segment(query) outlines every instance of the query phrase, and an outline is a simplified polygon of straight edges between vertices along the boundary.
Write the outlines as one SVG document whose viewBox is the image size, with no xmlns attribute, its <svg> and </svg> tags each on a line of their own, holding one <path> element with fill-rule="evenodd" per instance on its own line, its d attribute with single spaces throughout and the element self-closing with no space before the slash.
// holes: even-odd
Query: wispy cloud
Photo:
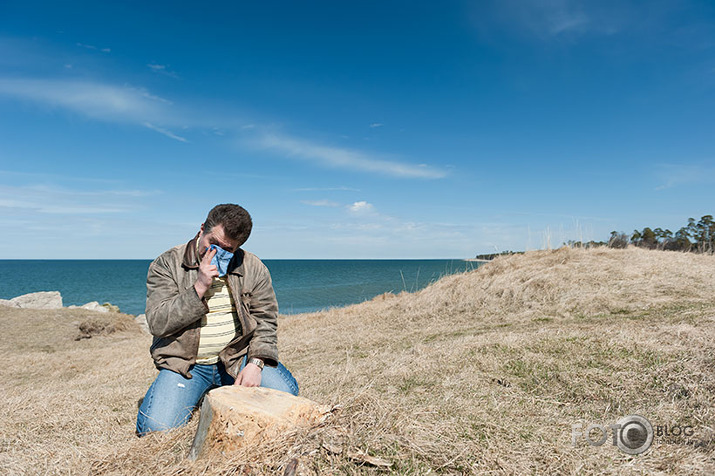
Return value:
<svg viewBox="0 0 715 476">
<path fill-rule="evenodd" d="M 335 187 L 313 188 L 301 188 L 293 189 L 293 191 L 302 192 L 313 192 L 317 191 L 321 192 L 326 191 L 347 191 L 360 192 L 360 190 L 358 189 L 342 186 L 344 187 Z"/>
<path fill-rule="evenodd" d="M 74 81 L 31 79 L 0 79 L 0 94 L 18 99 L 30 100 L 38 103 L 67 109 L 95 119 L 140 123 L 161 123 L 170 117 L 169 107 L 172 103 L 141 88 L 121 87 L 86 81 Z"/>
<path fill-rule="evenodd" d="M 304 200 L 300 202 L 306 205 L 317 207 L 338 207 L 341 205 L 338 203 L 333 201 L 327 200 Z"/>
<path fill-rule="evenodd" d="M 174 78 L 178 78 L 178 74 L 175 72 L 169 69 L 169 65 L 165 65 L 159 64 L 151 63 L 146 65 L 151 71 L 155 73 L 165 75 Z"/>
<path fill-rule="evenodd" d="M 164 128 L 159 127 L 152 124 L 148 122 L 144 122 L 144 126 L 148 128 L 166 136 L 170 138 L 181 142 L 188 143 L 188 141 L 186 138 L 179 136 Z"/>
<path fill-rule="evenodd" d="M 23 172 L 7 170 L 0 170 L 0 177 L 7 177 L 16 182 L 20 180 L 47 181 L 58 182 L 101 184 L 104 188 L 110 185 L 115 185 L 120 184 L 118 180 L 89 177 L 82 177 L 75 175 L 67 175 L 38 172 Z"/>
<path fill-rule="evenodd" d="M 368 126 L 371 128 L 379 128 L 384 126 L 384 124 L 380 123 L 373 123 Z"/>
<path fill-rule="evenodd" d="M 424 164 L 413 164 L 382 154 L 324 145 L 308 140 L 277 134 L 264 133 L 263 128 L 244 121 L 240 123 L 229 116 L 215 113 L 206 115 L 193 113 L 190 109 L 176 108 L 171 101 L 151 93 L 143 88 L 120 86 L 89 81 L 21 78 L 0 78 L 0 96 L 35 102 L 41 105 L 70 111 L 93 119 L 110 122 L 130 123 L 147 128 L 179 142 L 187 143 L 188 139 L 170 130 L 172 126 L 200 128 L 216 131 L 216 125 L 222 125 L 221 131 L 231 131 L 249 138 L 248 143 L 261 149 L 273 151 L 287 157 L 300 159 L 317 165 L 408 179 L 439 179 L 448 175 L 445 170 Z"/>
<path fill-rule="evenodd" d="M 544 39 L 558 37 L 565 35 L 577 35 L 592 34 L 611 35 L 624 29 L 634 16 L 630 10 L 631 6 L 624 2 L 584 2 L 580 0 L 544 0 L 533 2 L 526 2 L 518 0 L 499 0 L 474 5 L 472 14 L 480 30 L 490 30 L 498 27 L 501 31 L 505 27 L 540 37 Z"/>
<path fill-rule="evenodd" d="M 76 43 L 76 45 L 83 48 L 102 52 L 103 53 L 110 53 L 112 49 L 108 48 L 100 48 L 93 45 L 86 44 L 80 43 Z"/>
<path fill-rule="evenodd" d="M 546 30 L 549 34 L 554 35 L 570 32 L 585 32 L 590 26 L 591 21 L 588 15 L 583 11 L 581 3 L 568 0 L 552 0 L 532 3 L 528 5 L 529 14 L 528 19 L 533 22 L 532 26 Z"/>
<path fill-rule="evenodd" d="M 374 204 L 365 199 L 342 205 L 343 214 L 337 216 L 331 213 L 329 221 L 317 221 L 309 228 L 293 234 L 294 238 L 293 243 L 309 256 L 323 257 L 327 256 L 346 257 L 345 250 L 349 249 L 349 257 L 374 258 L 409 258 L 417 256 L 443 257 L 447 256 L 466 257 L 474 256 L 477 252 L 474 248 L 482 246 L 479 240 L 475 240 L 481 231 L 480 224 L 467 224 L 423 221 L 412 218 L 400 217 L 381 213 Z M 286 223 L 276 224 L 277 229 L 285 229 Z"/>
<path fill-rule="evenodd" d="M 310 161 L 323 166 L 361 171 L 402 178 L 440 179 L 446 176 L 446 172 L 441 170 L 424 165 L 416 165 L 390 160 L 364 152 L 318 144 L 309 141 L 273 134 L 266 134 L 255 143 L 262 149 L 273 150 L 294 158 L 298 158 Z"/>
<path fill-rule="evenodd" d="M 655 190 L 662 190 L 687 185 L 709 183 L 715 183 L 715 165 L 697 164 L 661 164 L 656 167 L 656 175 L 658 180 L 662 182 Z"/>
<path fill-rule="evenodd" d="M 129 213 L 136 210 L 136 200 L 159 193 L 155 191 L 125 190 L 91 190 L 71 189 L 38 185 L 22 186 L 12 186 L 0 185 L 0 216 L 20 211 L 31 214 L 70 215 L 83 215 Z"/>
</svg>

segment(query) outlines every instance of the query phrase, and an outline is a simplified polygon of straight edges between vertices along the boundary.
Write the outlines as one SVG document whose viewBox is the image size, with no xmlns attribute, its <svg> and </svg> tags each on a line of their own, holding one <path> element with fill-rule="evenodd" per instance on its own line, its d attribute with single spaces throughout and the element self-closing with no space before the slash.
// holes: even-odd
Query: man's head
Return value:
<svg viewBox="0 0 715 476">
<path fill-rule="evenodd" d="M 199 242 L 199 252 L 202 257 L 206 247 L 215 244 L 228 251 L 235 252 L 248 238 L 252 229 L 252 221 L 250 215 L 245 209 L 238 205 L 232 204 L 220 204 L 211 209 L 205 221 L 201 227 L 201 234 Z"/>
</svg>

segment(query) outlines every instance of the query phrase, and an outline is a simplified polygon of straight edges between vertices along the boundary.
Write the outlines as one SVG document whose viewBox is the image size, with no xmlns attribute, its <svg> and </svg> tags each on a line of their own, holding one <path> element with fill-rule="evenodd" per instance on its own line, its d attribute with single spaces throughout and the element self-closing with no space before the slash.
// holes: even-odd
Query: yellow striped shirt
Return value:
<svg viewBox="0 0 715 476">
<path fill-rule="evenodd" d="M 218 362 L 218 354 L 228 343 L 241 333 L 241 327 L 234 301 L 227 283 L 226 277 L 214 278 L 211 287 L 205 295 L 209 311 L 201 320 L 199 348 L 196 363 L 201 364 L 214 364 Z"/>
</svg>

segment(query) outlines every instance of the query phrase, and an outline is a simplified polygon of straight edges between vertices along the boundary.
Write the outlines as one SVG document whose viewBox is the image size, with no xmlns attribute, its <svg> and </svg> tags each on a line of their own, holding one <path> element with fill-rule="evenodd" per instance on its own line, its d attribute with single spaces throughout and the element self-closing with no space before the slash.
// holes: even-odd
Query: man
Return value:
<svg viewBox="0 0 715 476">
<path fill-rule="evenodd" d="M 241 249 L 252 229 L 251 217 L 245 209 L 235 204 L 221 204 L 210 211 L 198 234 L 186 244 L 177 246 L 165 252 L 150 265 L 147 278 L 147 324 L 154 338 L 150 351 L 159 374 L 147 392 L 137 415 L 137 434 L 141 436 L 149 432 L 175 428 L 186 423 L 203 395 L 211 388 L 224 385 L 261 386 L 298 394 L 297 383 L 289 371 L 278 361 L 276 332 L 278 307 L 268 270 L 256 256 Z"/>
</svg>

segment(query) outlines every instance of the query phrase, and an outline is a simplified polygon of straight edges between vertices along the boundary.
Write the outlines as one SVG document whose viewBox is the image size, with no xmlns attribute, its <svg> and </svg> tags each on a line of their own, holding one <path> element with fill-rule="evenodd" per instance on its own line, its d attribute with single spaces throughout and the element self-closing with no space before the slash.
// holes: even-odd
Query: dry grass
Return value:
<svg viewBox="0 0 715 476">
<path fill-rule="evenodd" d="M 149 340 L 126 317 L 111 314 L 101 329 L 115 328 L 113 333 L 76 341 L 81 322 L 90 322 L 95 314 L 79 310 L 40 311 L 0 308 L 0 346 L 9 362 L 0 369 L 0 396 L 6 407 L 0 426 L 0 474 L 276 474 L 296 460 L 299 473 L 356 474 L 382 472 L 464 474 L 712 474 L 715 470 L 715 351 L 715 257 L 635 249 L 561 249 L 500 258 L 472 272 L 448 277 L 415 294 L 386 295 L 367 303 L 320 313 L 281 317 L 281 358 L 301 382 L 301 394 L 319 402 L 342 407 L 326 425 L 293 435 L 266 447 L 195 463 L 185 460 L 197 419 L 186 428 L 137 440 L 133 435 L 136 404 L 156 374 L 148 355 Z M 694 436 L 671 440 L 658 439 L 644 455 L 628 456 L 609 444 L 599 447 L 571 445 L 571 424 L 608 424 L 635 412 L 656 424 L 692 425 Z"/>
</svg>

